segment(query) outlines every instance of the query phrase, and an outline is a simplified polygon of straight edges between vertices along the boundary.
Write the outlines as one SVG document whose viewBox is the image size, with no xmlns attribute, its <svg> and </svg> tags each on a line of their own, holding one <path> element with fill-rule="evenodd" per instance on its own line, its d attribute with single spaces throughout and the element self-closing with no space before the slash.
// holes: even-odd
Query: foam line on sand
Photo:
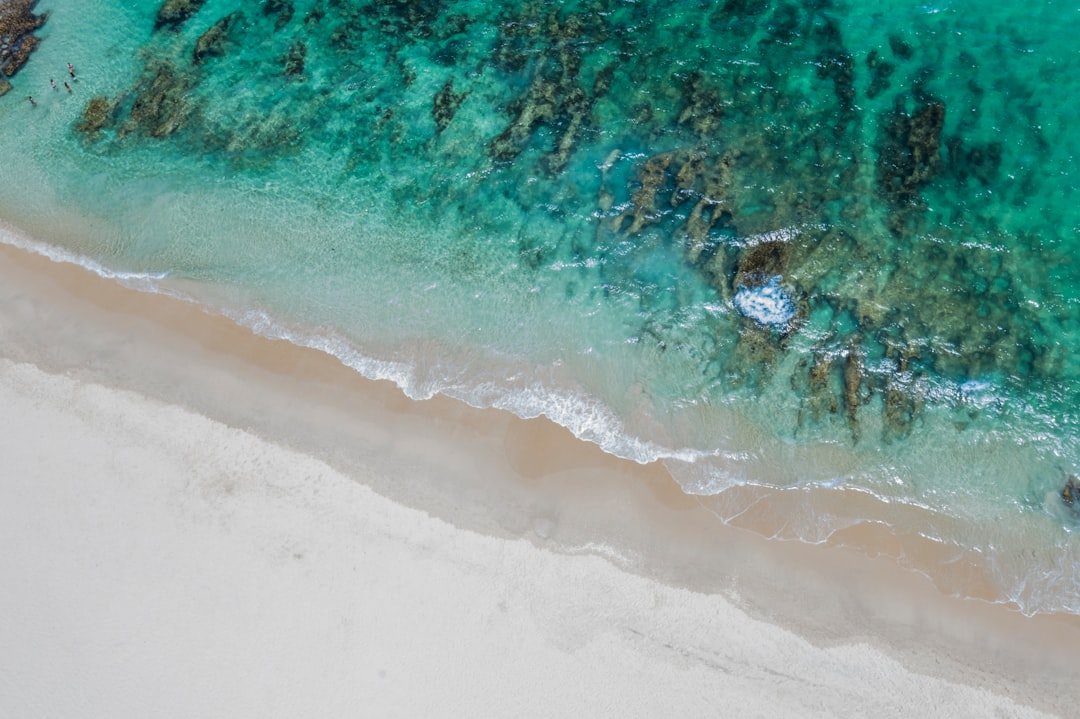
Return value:
<svg viewBox="0 0 1080 719">
<path fill-rule="evenodd" d="M 0 245 L 0 570 L 0 716 L 642 716 L 1016 716 L 1069 715 L 1079 633 L 1076 617 L 1023 617 L 1003 607 L 943 598 L 921 577 L 840 548 L 783 544 L 720 525 L 694 500 L 681 494 L 660 468 L 615 460 L 548 422 L 470 408 L 443 398 L 413 403 L 388 384 L 364 381 L 323 354 L 260 338 L 184 301 L 136 293 L 76 268 Z"/>
</svg>

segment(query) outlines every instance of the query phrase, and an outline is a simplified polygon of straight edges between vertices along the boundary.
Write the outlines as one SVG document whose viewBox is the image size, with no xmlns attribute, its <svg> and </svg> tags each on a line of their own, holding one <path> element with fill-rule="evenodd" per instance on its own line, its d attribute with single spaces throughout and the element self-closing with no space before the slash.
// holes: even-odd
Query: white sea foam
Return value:
<svg viewBox="0 0 1080 719">
<path fill-rule="evenodd" d="M 0 223 L 0 242 L 47 258 L 53 261 L 78 265 L 104 278 L 115 281 L 129 288 L 153 292 L 164 292 L 159 282 L 168 277 L 168 273 L 125 272 L 113 270 L 86 256 L 30 238 L 11 226 Z"/>
<path fill-rule="evenodd" d="M 782 276 L 776 275 L 771 277 L 762 285 L 752 288 L 740 286 L 735 293 L 734 303 L 738 310 L 746 316 L 764 325 L 779 326 L 786 324 L 795 316 L 796 310 L 795 304 L 790 295 L 781 285 Z"/>
<path fill-rule="evenodd" d="M 469 378 L 465 382 L 454 378 L 451 366 L 443 367 L 444 376 L 422 376 L 415 363 L 375 358 L 363 352 L 347 340 L 329 333 L 315 333 L 283 324 L 264 311 L 233 311 L 222 309 L 225 315 L 262 336 L 325 352 L 368 379 L 391 381 L 413 400 L 425 400 L 440 394 L 481 409 L 492 408 L 504 410 L 525 419 L 543 416 L 570 431 L 575 437 L 596 444 L 609 454 L 643 464 L 669 459 L 692 463 L 718 454 L 690 448 L 672 448 L 635 436 L 606 404 L 579 388 L 561 388 L 538 381 L 523 380 L 520 371 L 498 379 Z"/>
<path fill-rule="evenodd" d="M 364 353 L 347 340 L 328 332 L 319 333 L 288 326 L 263 310 L 239 309 L 219 305 L 213 308 L 235 322 L 266 338 L 281 340 L 329 354 L 368 379 L 394 382 L 410 399 L 423 400 L 442 394 L 476 407 L 503 409 L 525 419 L 543 416 L 566 428 L 579 438 L 594 443 L 610 454 L 644 464 L 667 459 L 691 463 L 716 454 L 688 448 L 671 448 L 634 436 L 604 403 L 581 390 L 560 389 L 539 383 L 478 381 L 474 383 L 453 381 L 447 376 L 421 377 L 414 362 L 376 358 Z M 112 270 L 93 259 L 29 237 L 12 227 L 0 223 L 0 242 L 43 256 L 53 261 L 78 265 L 102 277 L 139 291 L 163 294 L 185 301 L 206 305 L 198 298 L 164 287 L 161 282 L 169 273 L 143 273 Z"/>
<path fill-rule="evenodd" d="M 736 485 L 759 484 L 745 472 L 756 459 L 743 453 L 669 447 L 634 435 L 610 407 L 581 388 L 532 379 L 525 372 L 494 372 L 494 380 L 454 373 L 452 365 L 440 366 L 437 372 L 424 374 L 415 361 L 378 358 L 365 353 L 345 338 L 326 332 L 287 326 L 267 311 L 230 309 L 220 306 L 213 308 L 263 336 L 326 352 L 369 379 L 392 381 L 413 399 L 426 399 L 440 393 L 480 408 L 497 407 L 525 418 L 544 416 L 571 431 L 576 437 L 594 443 L 610 454 L 642 463 L 668 459 L 685 491 L 691 494 L 717 495 Z M 972 539 L 968 550 L 987 557 L 993 574 L 998 577 L 1004 598 L 1029 614 L 1041 611 L 1077 611 L 1078 577 L 1074 561 L 1077 542 L 1058 547 L 1054 556 L 1043 556 L 1036 566 L 1016 567 L 996 546 Z M 31 239 L 13 229 L 0 226 L 0 241 L 54 260 L 78 265 L 102 277 L 141 291 L 161 293 L 203 305 L 207 304 L 163 285 L 168 273 L 119 272 L 108 268 L 93 259 Z M 794 304 L 776 276 L 755 292 L 747 290 L 749 302 L 735 301 L 741 312 L 764 324 L 785 323 L 794 315 Z M 812 543 L 823 541 L 851 521 L 818 513 L 793 518 L 786 528 L 793 538 Z M 992 382 L 972 381 L 940 388 L 943 395 L 977 404 L 995 395 Z M 728 522 L 740 512 L 734 507 L 731 516 L 720 518 Z M 913 496 L 899 500 L 916 505 Z M 878 497 L 887 503 L 898 498 Z"/>
</svg>

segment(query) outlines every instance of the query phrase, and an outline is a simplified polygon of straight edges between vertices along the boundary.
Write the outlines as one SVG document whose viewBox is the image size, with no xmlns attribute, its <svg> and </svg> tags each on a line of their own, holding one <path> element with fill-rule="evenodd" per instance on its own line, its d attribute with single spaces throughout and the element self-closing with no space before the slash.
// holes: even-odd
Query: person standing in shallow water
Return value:
<svg viewBox="0 0 1080 719">
<path fill-rule="evenodd" d="M 32 96 L 28 96 L 28 100 L 31 105 L 35 107 L 37 106 L 37 104 L 35 100 Z"/>
<path fill-rule="evenodd" d="M 68 64 L 67 62 L 67 67 L 69 74 L 72 79 L 76 79 L 75 71 L 73 65 L 69 62 Z"/>
</svg>

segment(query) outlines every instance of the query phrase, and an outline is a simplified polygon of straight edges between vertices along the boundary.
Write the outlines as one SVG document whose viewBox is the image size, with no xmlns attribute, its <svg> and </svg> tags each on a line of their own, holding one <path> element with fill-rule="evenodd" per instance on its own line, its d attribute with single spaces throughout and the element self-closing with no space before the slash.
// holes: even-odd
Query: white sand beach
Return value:
<svg viewBox="0 0 1080 719">
<path fill-rule="evenodd" d="M 1024 617 L 1006 607 L 943 597 L 924 577 L 843 548 L 768 541 L 746 530 L 724 527 L 696 501 L 680 493 L 661 468 L 613 459 L 545 420 L 520 420 L 504 412 L 474 409 L 444 398 L 415 403 L 389 384 L 364 380 L 327 355 L 263 338 L 185 302 L 123 288 L 83 270 L 0 244 L 0 622 L 0 717 L 571 717 L 1004 717 L 1075 716 L 1080 620 L 1071 616 Z"/>
</svg>

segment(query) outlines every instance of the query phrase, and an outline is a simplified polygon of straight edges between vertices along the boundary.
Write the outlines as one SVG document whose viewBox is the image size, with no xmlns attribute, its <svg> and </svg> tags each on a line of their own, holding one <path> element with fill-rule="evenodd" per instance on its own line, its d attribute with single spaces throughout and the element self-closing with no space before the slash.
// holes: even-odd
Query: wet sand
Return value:
<svg viewBox="0 0 1080 719">
<path fill-rule="evenodd" d="M 833 545 L 810 546 L 766 540 L 752 531 L 723 526 L 700 502 L 683 494 L 660 465 L 643 466 L 612 457 L 545 420 L 526 420 L 442 398 L 415 402 L 388 383 L 367 381 L 323 353 L 264 338 L 185 301 L 137 292 L 78 268 L 0 244 L 0 499 L 0 580 L 8 589 L 0 599 L 0 709 L 19 716 L 203 716 L 350 715 L 361 709 L 379 715 L 613 715 L 857 716 L 990 716 L 1068 716 L 1076 710 L 1070 688 L 1080 656 L 1080 620 L 1071 616 L 1024 617 L 1004 606 L 946 598 L 925 578 L 895 565 L 888 536 L 868 527 L 850 531 L 844 541 L 882 552 L 878 558 Z"/>
</svg>

